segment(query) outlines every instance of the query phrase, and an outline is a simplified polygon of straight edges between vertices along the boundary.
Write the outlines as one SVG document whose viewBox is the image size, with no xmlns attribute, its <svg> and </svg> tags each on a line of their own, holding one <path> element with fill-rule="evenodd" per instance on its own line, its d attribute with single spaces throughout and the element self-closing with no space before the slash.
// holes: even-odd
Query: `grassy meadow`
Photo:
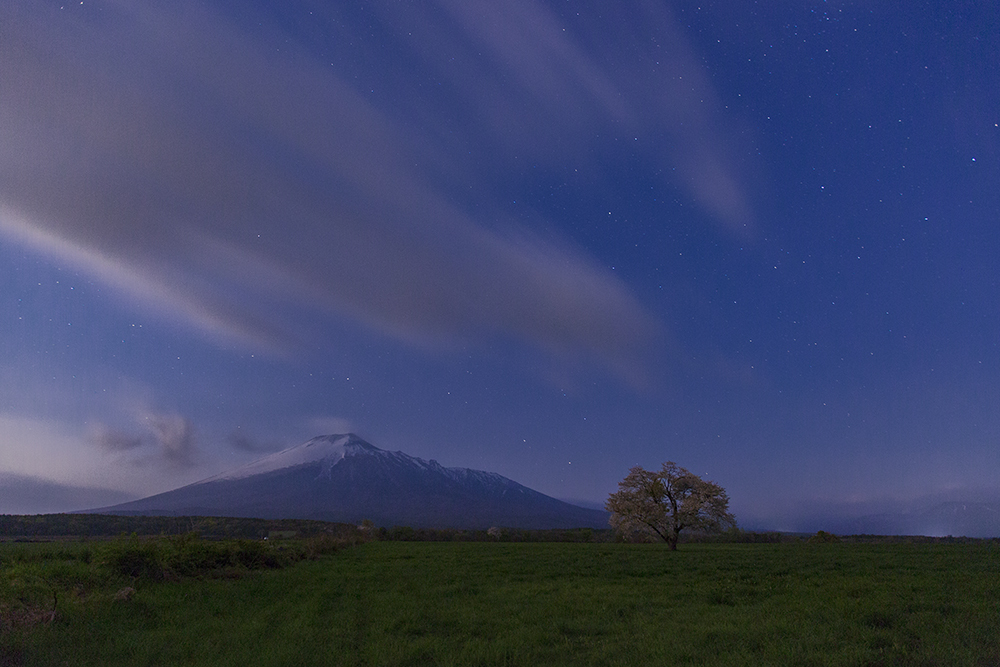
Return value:
<svg viewBox="0 0 1000 667">
<path fill-rule="evenodd" d="M 231 540 L 215 542 L 179 537 L 154 540 L 118 539 L 111 542 L 0 544 L 0 665 L 27 665 L 676 665 L 1000 665 L 1000 549 L 992 541 L 968 544 L 686 544 L 673 553 L 663 545 L 603 543 L 371 542 L 340 548 L 339 544 L 282 539 L 281 544 Z"/>
</svg>

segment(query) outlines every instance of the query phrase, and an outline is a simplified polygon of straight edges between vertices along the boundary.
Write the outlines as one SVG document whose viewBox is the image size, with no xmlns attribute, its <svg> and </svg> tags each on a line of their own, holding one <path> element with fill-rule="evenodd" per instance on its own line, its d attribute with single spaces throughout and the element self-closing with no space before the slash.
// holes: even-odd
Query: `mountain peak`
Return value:
<svg viewBox="0 0 1000 667">
<path fill-rule="evenodd" d="M 345 457 L 365 453 L 374 453 L 380 450 L 353 433 L 317 436 L 302 444 L 291 447 L 254 461 L 242 466 L 201 481 L 208 482 L 239 479 L 314 462 L 322 461 L 328 466 L 334 465 Z"/>
<path fill-rule="evenodd" d="M 317 436 L 300 445 L 294 446 L 282 451 L 286 452 L 297 449 L 319 451 L 330 448 L 343 448 L 352 450 L 373 451 L 381 451 L 352 432 L 344 434 L 334 434 Z"/>
</svg>

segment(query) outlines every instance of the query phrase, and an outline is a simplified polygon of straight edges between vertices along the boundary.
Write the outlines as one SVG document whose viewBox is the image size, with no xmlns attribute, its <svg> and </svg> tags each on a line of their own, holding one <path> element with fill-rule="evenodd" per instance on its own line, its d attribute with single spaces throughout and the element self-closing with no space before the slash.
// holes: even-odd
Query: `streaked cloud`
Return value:
<svg viewBox="0 0 1000 667">
<path fill-rule="evenodd" d="M 585 158 L 592 136 L 611 130 L 638 136 L 703 207 L 725 227 L 740 228 L 749 216 L 739 177 L 720 145 L 717 105 L 706 77 L 665 9 L 639 2 L 632 28 L 641 34 L 651 20 L 666 39 L 658 48 L 663 61 L 644 70 L 613 55 L 626 34 L 595 55 L 580 46 L 596 23 L 575 23 L 537 2 L 520 1 L 501 6 L 444 1 L 425 10 L 375 4 L 394 54 L 422 59 L 421 76 L 443 65 L 430 39 L 445 23 L 462 29 L 440 48 L 454 47 L 462 65 L 442 74 L 445 92 L 399 88 L 408 117 L 359 85 L 345 64 L 324 58 L 293 35 L 250 29 L 199 2 L 182 2 L 166 7 L 112 1 L 61 10 L 20 1 L 1 10 L 0 147 L 0 233 L 83 268 L 171 319 L 183 321 L 228 343 L 278 350 L 323 337 L 344 317 L 400 340 L 423 343 L 506 336 L 566 359 L 586 359 L 629 381 L 640 382 L 660 326 L 616 276 L 570 244 L 529 231 L 498 197 L 506 172 L 517 159 L 536 160 L 562 170 Z M 497 174 L 467 156 L 493 150 Z M 186 437 L 171 431 L 178 463 L 187 455 Z M 413 27 L 405 39 L 397 26 Z M 375 67 L 360 73 L 378 78 Z"/>
<path fill-rule="evenodd" d="M 737 140 L 698 53 L 679 27 L 668 4 L 642 0 L 614 5 L 578 3 L 560 9 L 534 0 L 518 0 L 501 4 L 480 0 L 441 0 L 440 5 L 464 30 L 462 43 L 453 38 L 446 48 L 457 50 L 452 60 L 487 64 L 467 65 L 462 87 L 476 100 L 476 117 L 485 117 L 497 145 L 519 153 L 578 167 L 604 138 L 629 144 L 634 156 L 646 158 L 728 231 L 747 236 L 752 228 L 752 213 L 744 182 L 747 177 L 733 148 Z M 425 32 L 410 31 L 415 42 L 440 43 L 448 33 L 446 25 L 414 20 Z M 493 58 L 476 57 L 484 50 Z"/>
</svg>

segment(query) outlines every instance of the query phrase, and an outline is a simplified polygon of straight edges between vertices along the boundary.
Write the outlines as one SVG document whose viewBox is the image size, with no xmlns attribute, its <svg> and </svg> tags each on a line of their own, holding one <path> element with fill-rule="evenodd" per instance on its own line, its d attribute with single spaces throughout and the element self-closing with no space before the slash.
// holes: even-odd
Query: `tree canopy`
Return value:
<svg viewBox="0 0 1000 667">
<path fill-rule="evenodd" d="M 728 510 L 729 498 L 724 489 L 713 482 L 704 479 L 668 460 L 659 471 L 648 471 L 639 466 L 633 467 L 628 474 L 619 484 L 619 490 L 609 496 L 605 508 L 611 513 L 610 524 L 618 531 L 624 533 L 642 532 L 656 536 L 667 542 L 671 550 L 676 550 L 679 535 L 682 530 L 718 531 L 736 524 L 735 518 Z"/>
</svg>

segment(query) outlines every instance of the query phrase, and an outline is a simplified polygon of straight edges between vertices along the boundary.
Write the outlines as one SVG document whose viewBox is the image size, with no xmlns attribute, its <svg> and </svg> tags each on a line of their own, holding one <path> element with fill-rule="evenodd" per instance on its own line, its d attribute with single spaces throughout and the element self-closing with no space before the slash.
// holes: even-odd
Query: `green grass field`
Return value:
<svg viewBox="0 0 1000 667">
<path fill-rule="evenodd" d="M 759 665 L 1000 665 L 1000 550 L 993 544 L 688 544 L 671 553 L 662 545 L 623 544 L 370 542 L 275 569 L 226 565 L 191 576 L 129 576 L 112 566 L 98 544 L 0 545 L 3 577 L 0 604 L 6 615 L 0 664 L 27 665 Z M 54 620 L 45 618 L 52 590 L 60 591 Z M 130 600 L 114 600 L 114 594 L 128 584 L 137 590 Z M 29 608 L 41 618 L 19 618 Z"/>
</svg>

